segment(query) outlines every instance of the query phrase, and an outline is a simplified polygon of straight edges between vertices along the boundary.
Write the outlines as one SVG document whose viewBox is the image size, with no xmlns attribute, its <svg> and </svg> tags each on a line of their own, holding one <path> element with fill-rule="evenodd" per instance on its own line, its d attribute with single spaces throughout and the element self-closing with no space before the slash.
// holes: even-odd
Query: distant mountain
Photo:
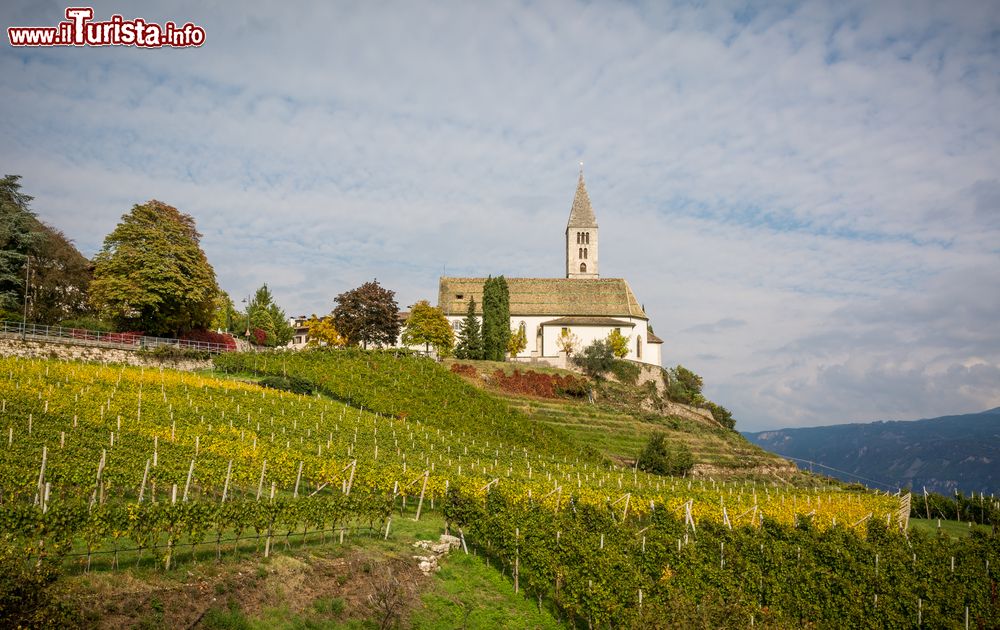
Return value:
<svg viewBox="0 0 1000 630">
<path fill-rule="evenodd" d="M 899 487 L 909 486 L 919 493 L 925 485 L 928 491 L 951 494 L 957 489 L 965 493 L 975 492 L 1000 493 L 1000 407 L 979 413 L 911 421 L 886 421 L 744 433 L 749 440 L 765 449 L 783 456 L 814 462 L 831 468 L 813 467 L 816 471 L 848 481 L 860 481 L 886 490 L 872 481 Z M 810 464 L 798 461 L 800 468 L 809 469 Z"/>
</svg>

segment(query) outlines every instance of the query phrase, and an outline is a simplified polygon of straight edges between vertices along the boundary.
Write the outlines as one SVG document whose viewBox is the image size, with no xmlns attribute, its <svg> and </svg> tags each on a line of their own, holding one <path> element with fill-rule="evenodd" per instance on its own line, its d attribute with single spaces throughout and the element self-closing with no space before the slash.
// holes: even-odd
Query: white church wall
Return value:
<svg viewBox="0 0 1000 630">
<path fill-rule="evenodd" d="M 520 359 L 541 358 L 556 358 L 560 352 L 557 343 L 563 326 L 542 326 L 546 322 L 556 319 L 562 316 L 525 316 L 511 315 L 510 327 L 513 332 L 524 322 L 527 336 L 527 348 L 515 357 Z M 646 320 L 630 317 L 616 317 L 615 319 L 633 323 L 635 327 L 621 326 L 621 333 L 627 337 L 629 351 L 625 358 L 655 365 L 661 365 L 660 344 L 649 344 Z M 580 339 L 577 350 L 581 351 L 596 340 L 605 339 L 616 326 L 569 326 L 570 331 Z M 457 337 L 460 326 L 465 316 L 449 315 L 447 318 Z M 641 337 L 641 357 L 637 352 L 637 336 Z M 542 340 L 537 339 L 537 331 L 542 328 Z"/>
</svg>

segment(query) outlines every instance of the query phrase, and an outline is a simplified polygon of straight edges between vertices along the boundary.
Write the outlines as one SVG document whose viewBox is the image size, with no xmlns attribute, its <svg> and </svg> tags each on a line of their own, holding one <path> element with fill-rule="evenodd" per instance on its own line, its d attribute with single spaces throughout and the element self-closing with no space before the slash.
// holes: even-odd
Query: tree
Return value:
<svg viewBox="0 0 1000 630">
<path fill-rule="evenodd" d="M 94 278 L 90 286 L 92 304 L 106 317 L 114 321 L 117 327 L 124 330 L 140 330 L 153 334 L 178 334 L 195 329 L 205 329 L 211 325 L 218 288 L 214 271 L 199 244 L 200 237 L 193 218 L 162 202 L 153 199 L 145 204 L 135 206 L 105 239 L 102 250 L 95 256 Z"/>
<path fill-rule="evenodd" d="M 615 358 L 622 358 L 626 357 L 629 351 L 629 347 L 630 337 L 624 336 L 618 328 L 614 328 L 607 337 L 607 341 Z"/>
<path fill-rule="evenodd" d="M 679 365 L 674 368 L 668 369 L 669 379 L 667 390 L 668 397 L 674 401 L 689 404 L 699 404 L 704 402 L 704 398 L 701 394 L 701 390 L 703 385 L 703 381 L 701 377 L 681 365 Z"/>
<path fill-rule="evenodd" d="M 228 293 L 224 291 L 220 291 L 215 300 L 211 328 L 215 330 L 226 332 L 233 332 L 242 331 L 245 320 L 242 315 L 236 308 L 234 303 Z"/>
<path fill-rule="evenodd" d="M 509 290 L 505 278 L 501 275 L 496 278 L 490 277 L 484 282 L 483 299 L 483 319 L 482 330 L 484 359 L 496 361 L 504 361 L 510 334 Z"/>
<path fill-rule="evenodd" d="M 266 284 L 258 289 L 248 305 L 247 311 L 251 327 L 264 331 L 265 335 L 264 345 L 271 347 L 286 345 L 294 335 L 294 328 L 288 323 L 288 319 L 284 312 L 275 302 L 272 294 Z"/>
<path fill-rule="evenodd" d="M 599 377 L 610 370 L 614 364 L 614 355 L 613 350 L 610 344 L 607 340 L 596 340 L 585 348 L 579 356 L 573 358 L 574 363 L 580 366 L 588 376 L 595 377 Z"/>
<path fill-rule="evenodd" d="M 581 340 L 567 328 L 563 328 L 559 336 L 556 340 L 556 344 L 559 351 L 566 353 L 567 357 L 573 355 L 577 350 Z"/>
<path fill-rule="evenodd" d="M 368 282 L 359 287 L 338 295 L 335 300 L 336 304 L 332 314 L 335 327 L 351 346 L 360 344 L 367 349 L 368 345 L 391 346 L 395 344 L 399 336 L 398 306 L 395 300 L 395 293 L 380 286 L 377 280 Z"/>
<path fill-rule="evenodd" d="M 402 340 L 405 345 L 424 345 L 425 351 L 429 351 L 430 346 L 434 347 L 439 356 L 449 356 L 454 348 L 455 339 L 453 330 L 441 309 L 432 306 L 425 300 L 421 300 L 413 306 L 402 335 Z"/>
<path fill-rule="evenodd" d="M 92 265 L 62 232 L 38 221 L 43 237 L 36 247 L 30 263 L 31 275 L 29 292 L 30 296 L 28 319 L 50 325 L 66 319 L 80 317 L 88 312 L 88 294 L 92 273 Z"/>
<path fill-rule="evenodd" d="M 339 347 L 345 345 L 345 340 L 338 332 L 335 327 L 331 316 L 326 316 L 320 319 L 314 314 L 304 323 L 308 330 L 308 338 L 307 345 L 312 346 L 318 346 L 322 345 Z"/>
<path fill-rule="evenodd" d="M 722 426 L 729 429 L 734 429 L 736 422 L 731 412 L 726 408 L 711 401 L 705 401 L 704 406 L 711 412 L 714 419 Z"/>
<path fill-rule="evenodd" d="M 510 357 L 514 357 L 524 351 L 527 346 L 526 326 L 523 322 L 516 331 L 512 330 L 508 339 L 507 352 Z"/>
<path fill-rule="evenodd" d="M 33 213 L 28 206 L 33 198 L 20 192 L 20 175 L 7 175 L 0 182 L 0 310 L 20 311 L 24 300 L 25 265 L 28 258 L 44 238 Z"/>
<path fill-rule="evenodd" d="M 637 468 L 654 474 L 665 475 L 683 475 L 689 472 L 693 468 L 694 460 L 689 448 L 683 443 L 671 444 L 664 433 L 654 433 L 650 437 L 644 449 L 637 460 Z"/>
<path fill-rule="evenodd" d="M 29 208 L 30 196 L 20 193 L 19 176 L 7 176 L 0 181 L 0 310 L 18 311 L 18 320 L 23 315 L 29 320 L 47 324 L 55 324 L 65 319 L 78 317 L 87 311 L 87 293 L 91 276 L 91 264 L 63 233 L 39 220 Z M 28 284 L 26 292 L 24 283 L 27 278 Z"/>
<path fill-rule="evenodd" d="M 475 314 L 475 299 L 470 299 L 466 315 L 462 323 L 459 331 L 455 353 L 456 357 L 462 359 L 478 360 L 483 358 L 482 336 L 481 335 L 480 324 Z"/>
</svg>

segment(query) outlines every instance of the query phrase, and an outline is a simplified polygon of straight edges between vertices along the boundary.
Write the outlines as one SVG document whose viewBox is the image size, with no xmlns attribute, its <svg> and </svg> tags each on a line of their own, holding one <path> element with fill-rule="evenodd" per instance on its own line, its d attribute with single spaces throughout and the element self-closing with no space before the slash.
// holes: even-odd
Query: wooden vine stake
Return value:
<svg viewBox="0 0 1000 630">
<path fill-rule="evenodd" d="M 106 459 L 106 450 L 102 449 L 102 455 L 99 461 L 95 484 L 95 489 L 88 507 L 91 510 L 98 498 L 101 485 L 102 474 Z"/>
<path fill-rule="evenodd" d="M 414 520 L 419 521 L 420 516 L 423 502 L 427 486 L 429 475 L 429 471 L 425 471 L 423 477 L 423 482 L 420 497 L 418 502 L 418 506 Z"/>
<path fill-rule="evenodd" d="M 44 498 L 43 494 L 44 490 L 44 476 L 47 459 L 47 447 L 43 445 L 42 458 L 39 473 L 36 498 L 35 504 L 44 506 Z"/>
<path fill-rule="evenodd" d="M 190 485 L 193 474 L 194 465 L 196 460 L 192 459 L 190 464 L 182 500 L 183 502 L 187 502 L 188 498 Z"/>
<path fill-rule="evenodd" d="M 266 468 L 266 458 L 262 463 L 262 468 L 257 491 L 256 496 L 256 501 L 259 502 L 261 495 L 265 476 Z"/>
<path fill-rule="evenodd" d="M 148 477 L 150 466 L 150 460 L 147 458 L 146 462 L 138 499 L 138 504 L 143 502 L 145 487 Z"/>
<path fill-rule="evenodd" d="M 222 496 L 221 503 L 225 503 L 228 495 L 228 490 L 230 482 L 231 476 L 232 464 L 232 460 L 229 460 L 227 468 L 227 472 L 226 477 L 224 484 L 223 494 Z"/>
<path fill-rule="evenodd" d="M 303 461 L 300 460 L 298 470 L 297 477 L 293 493 L 293 498 L 298 498 L 298 494 L 302 473 L 303 465 Z"/>
<path fill-rule="evenodd" d="M 270 553 L 272 538 L 274 518 L 272 518 L 268 525 L 265 547 L 265 558 L 269 557 Z M 273 503 L 276 489 L 276 482 L 272 481 L 270 495 L 270 502 Z"/>
</svg>

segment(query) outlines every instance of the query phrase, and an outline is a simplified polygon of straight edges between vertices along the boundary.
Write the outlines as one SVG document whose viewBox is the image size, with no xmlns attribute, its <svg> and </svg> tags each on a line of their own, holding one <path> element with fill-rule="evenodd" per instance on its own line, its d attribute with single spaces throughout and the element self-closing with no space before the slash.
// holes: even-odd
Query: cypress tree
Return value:
<svg viewBox="0 0 1000 630">
<path fill-rule="evenodd" d="M 483 358 L 483 350 L 482 339 L 479 320 L 475 316 L 475 303 L 474 299 L 470 299 L 466 316 L 461 325 L 458 336 L 458 340 L 455 352 L 457 358 L 464 359 L 478 360 Z"/>
<path fill-rule="evenodd" d="M 483 299 L 483 321 L 482 328 L 483 358 L 488 360 L 503 361 L 510 335 L 509 292 L 506 280 L 502 275 L 496 278 L 490 277 L 484 282 Z"/>
</svg>

